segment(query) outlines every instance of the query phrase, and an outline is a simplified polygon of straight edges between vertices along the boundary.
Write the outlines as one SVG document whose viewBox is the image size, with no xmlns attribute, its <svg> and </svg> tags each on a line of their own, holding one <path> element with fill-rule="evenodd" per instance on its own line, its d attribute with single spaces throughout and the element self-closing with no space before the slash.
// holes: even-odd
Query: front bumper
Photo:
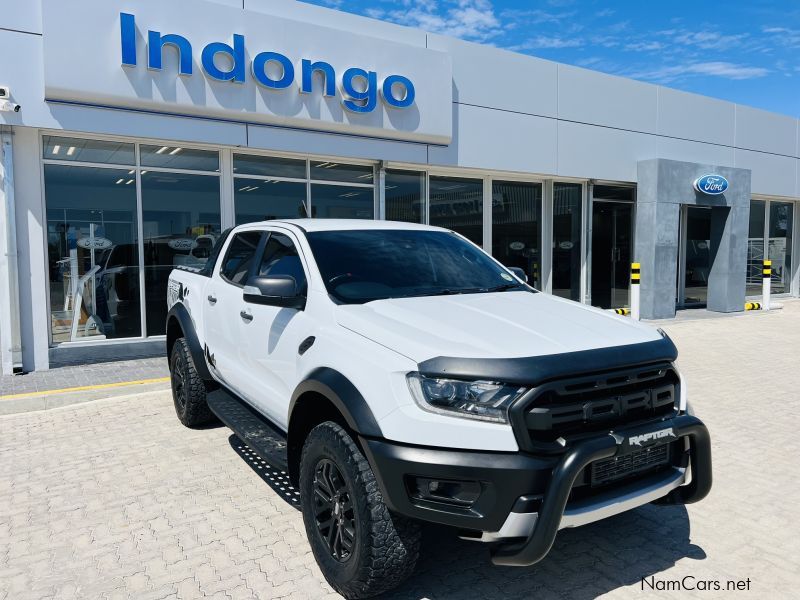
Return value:
<svg viewBox="0 0 800 600">
<path fill-rule="evenodd" d="M 559 529 L 593 522 L 656 500 L 669 503 L 686 504 L 698 501 L 708 494 L 712 480 L 710 438 L 706 427 L 696 417 L 685 414 L 653 423 L 621 429 L 577 442 L 558 456 L 535 456 L 522 453 L 500 453 L 447 450 L 398 445 L 381 440 L 362 438 L 362 444 L 373 467 L 387 505 L 394 511 L 413 518 L 452 526 L 472 533 L 471 538 L 499 542 L 492 550 L 492 561 L 497 565 L 526 566 L 536 563 L 548 553 Z M 680 464 L 632 479 L 623 485 L 580 498 L 570 498 L 576 483 L 592 462 L 630 453 L 641 448 L 680 441 L 688 449 L 690 471 Z M 408 481 L 415 478 L 479 482 L 480 494 L 470 506 L 455 506 L 414 497 Z"/>
</svg>

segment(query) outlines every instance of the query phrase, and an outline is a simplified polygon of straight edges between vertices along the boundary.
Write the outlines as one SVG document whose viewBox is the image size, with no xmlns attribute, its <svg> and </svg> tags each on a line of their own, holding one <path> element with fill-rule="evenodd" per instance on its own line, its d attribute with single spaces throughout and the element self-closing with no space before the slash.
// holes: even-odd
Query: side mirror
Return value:
<svg viewBox="0 0 800 600">
<path fill-rule="evenodd" d="M 526 273 L 522 268 L 518 267 L 507 267 L 507 269 L 513 273 L 517 278 L 526 283 L 528 282 L 528 277 Z"/>
<path fill-rule="evenodd" d="M 243 298 L 245 302 L 303 310 L 307 299 L 301 295 L 294 277 L 287 275 L 277 275 L 275 276 L 256 276 L 249 279 L 243 289 Z"/>
</svg>

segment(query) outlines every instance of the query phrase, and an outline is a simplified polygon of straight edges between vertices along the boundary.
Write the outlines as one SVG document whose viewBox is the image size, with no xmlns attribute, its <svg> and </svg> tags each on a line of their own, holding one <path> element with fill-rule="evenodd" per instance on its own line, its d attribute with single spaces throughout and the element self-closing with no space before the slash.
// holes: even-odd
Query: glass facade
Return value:
<svg viewBox="0 0 800 600">
<path fill-rule="evenodd" d="M 792 276 L 792 237 L 794 213 L 794 203 L 770 201 L 769 207 L 768 257 L 772 262 L 772 277 L 771 284 L 773 293 L 789 293 Z"/>
<path fill-rule="evenodd" d="M 554 182 L 553 187 L 553 236 L 552 293 L 556 295 L 576 301 L 580 300 L 580 288 L 582 253 L 581 244 L 582 222 L 583 188 L 582 184 Z"/>
<path fill-rule="evenodd" d="M 426 176 L 424 172 L 392 170 L 387 170 L 385 174 L 385 214 L 387 220 L 417 223 L 424 223 L 425 217 L 425 180 Z"/>
<path fill-rule="evenodd" d="M 165 302 L 169 273 L 177 265 L 199 267 L 205 263 L 215 242 L 221 231 L 220 196 L 219 176 L 151 171 L 141 173 L 141 186 L 144 250 L 144 283 L 146 310 L 147 335 L 164 335 L 167 310 Z"/>
<path fill-rule="evenodd" d="M 795 203 L 753 199 L 751 203 L 747 258 L 747 295 L 758 296 L 762 294 L 762 267 L 764 259 L 771 259 L 772 266 L 771 292 L 775 294 L 791 293 L 791 287 L 794 265 L 792 259 Z"/>
<path fill-rule="evenodd" d="M 763 259 L 766 258 L 764 250 L 765 216 L 766 202 L 762 200 L 752 200 L 750 205 L 749 228 L 747 254 L 746 295 L 757 295 L 762 293 L 762 273 Z"/>
<path fill-rule="evenodd" d="M 493 181 L 491 202 L 492 210 L 492 255 L 505 266 L 518 267 L 524 270 L 528 277 L 528 283 L 537 288 L 541 288 L 541 244 L 542 184 L 536 183 Z"/>
<path fill-rule="evenodd" d="M 135 337 L 141 336 L 139 257 L 137 230 L 137 194 L 131 169 L 82 167 L 65 164 L 45 164 L 44 169 L 44 182 L 47 204 L 46 210 L 51 329 L 53 342 L 58 342 Z"/>
<path fill-rule="evenodd" d="M 482 245 L 483 239 L 483 180 L 451 177 L 430 176 L 429 181 L 429 224 L 450 229 L 459 233 L 478 245 Z"/>
<path fill-rule="evenodd" d="M 253 154 L 232 149 L 202 149 L 169 144 L 87 139 L 66 135 L 42 136 L 43 177 L 46 209 L 51 343 L 66 342 L 140 338 L 164 335 L 168 273 L 177 265 L 203 266 L 224 227 L 256 221 L 306 217 L 375 219 L 381 207 L 387 220 L 438 225 L 458 232 L 487 250 L 504 265 L 523 268 L 533 286 L 579 302 L 584 294 L 600 307 L 626 306 L 627 302 L 635 187 L 594 183 L 592 213 L 585 216 L 585 183 L 517 181 L 487 175 L 464 177 L 393 168 L 383 173 L 384 193 L 378 194 L 376 165 L 299 157 Z M 760 263 L 766 256 L 773 261 L 773 293 L 792 292 L 794 203 L 754 199 L 751 206 L 747 261 L 747 293 L 760 295 Z M 702 303 L 705 283 L 703 260 L 707 238 L 694 226 L 686 233 L 694 243 L 686 256 L 686 300 Z M 552 184 L 552 199 L 544 193 Z"/>
</svg>

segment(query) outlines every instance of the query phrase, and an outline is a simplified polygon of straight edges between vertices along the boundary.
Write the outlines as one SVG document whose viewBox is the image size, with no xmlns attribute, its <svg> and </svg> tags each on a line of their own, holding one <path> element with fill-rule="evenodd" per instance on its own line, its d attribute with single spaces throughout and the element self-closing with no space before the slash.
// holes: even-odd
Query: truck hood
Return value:
<svg viewBox="0 0 800 600">
<path fill-rule="evenodd" d="M 435 357 L 498 358 L 532 357 L 633 344 L 657 340 L 661 337 L 656 329 L 612 313 L 546 294 L 521 291 L 379 300 L 359 305 L 341 305 L 337 307 L 337 321 L 342 326 L 401 354 L 418 363 Z"/>
</svg>

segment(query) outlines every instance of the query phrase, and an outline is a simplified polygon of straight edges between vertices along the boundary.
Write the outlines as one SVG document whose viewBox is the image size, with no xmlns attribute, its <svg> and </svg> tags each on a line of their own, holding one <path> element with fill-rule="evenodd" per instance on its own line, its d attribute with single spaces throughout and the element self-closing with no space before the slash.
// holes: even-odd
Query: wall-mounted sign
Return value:
<svg viewBox="0 0 800 600">
<path fill-rule="evenodd" d="M 693 184 L 694 189 L 698 192 L 709 195 L 719 195 L 724 193 L 729 188 L 728 180 L 723 176 L 715 174 L 707 174 L 696 179 Z"/>
<path fill-rule="evenodd" d="M 86 249 L 95 249 L 93 250 L 107 249 L 113 245 L 112 241 L 103 237 L 83 237 L 77 240 L 77 246 Z"/>
<path fill-rule="evenodd" d="M 286 18 L 293 10 L 288 6 L 270 14 L 199 0 L 82 0 L 80 12 L 62 0 L 43 0 L 45 99 L 189 115 L 442 144 L 450 143 L 452 131 L 452 69 L 450 55 L 418 45 L 406 44 Z"/>
<path fill-rule="evenodd" d="M 416 94 L 414 84 L 409 78 L 399 74 L 381 75 L 380 82 L 378 72 L 351 66 L 338 76 L 334 66 L 323 60 L 312 60 L 303 58 L 297 77 L 300 93 L 311 94 L 317 85 L 325 97 L 337 97 L 337 80 L 341 83 L 342 105 L 348 110 L 360 113 L 370 113 L 377 107 L 379 88 L 381 100 L 389 107 L 404 109 L 413 105 Z M 284 54 L 272 51 L 259 52 L 249 61 L 244 35 L 234 33 L 232 45 L 218 41 L 207 44 L 200 53 L 202 69 L 206 76 L 216 80 L 244 84 L 250 76 L 266 89 L 283 90 L 295 86 L 295 63 Z M 193 44 L 186 36 L 149 30 L 143 38 L 147 40 L 147 68 L 158 71 L 163 69 L 165 47 L 173 47 L 177 54 L 178 74 L 186 76 L 193 76 L 194 68 Z M 122 11 L 120 17 L 121 64 L 126 67 L 139 67 L 136 16 Z"/>
<path fill-rule="evenodd" d="M 519 251 L 524 249 L 526 245 L 522 242 L 518 241 L 514 241 L 509 243 L 509 248 L 512 250 Z"/>
<path fill-rule="evenodd" d="M 563 250 L 570 250 L 574 247 L 574 243 L 570 241 L 563 241 L 558 244 L 559 248 Z"/>
</svg>

